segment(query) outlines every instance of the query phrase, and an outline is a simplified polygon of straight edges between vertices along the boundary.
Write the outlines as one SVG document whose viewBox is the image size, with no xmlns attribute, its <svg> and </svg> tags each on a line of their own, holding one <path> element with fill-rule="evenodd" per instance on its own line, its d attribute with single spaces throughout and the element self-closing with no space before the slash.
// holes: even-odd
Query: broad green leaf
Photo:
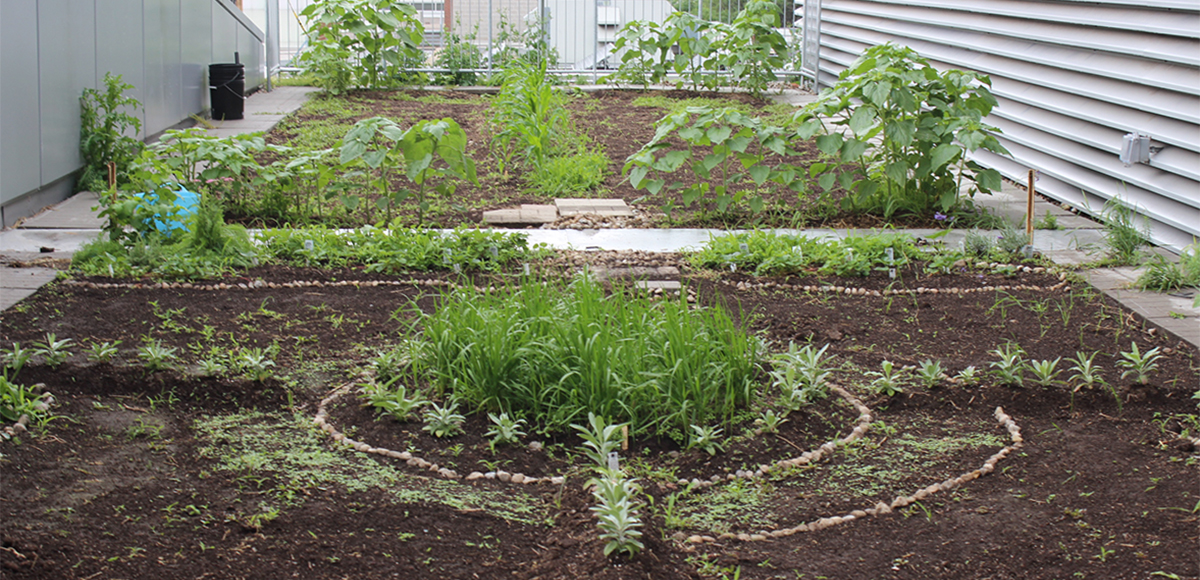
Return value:
<svg viewBox="0 0 1200 580">
<path fill-rule="evenodd" d="M 665 180 L 659 179 L 653 179 L 645 181 L 645 188 L 652 194 L 658 194 L 661 190 L 665 184 Z"/>
<path fill-rule="evenodd" d="M 961 153 L 961 148 L 956 145 L 950 144 L 943 144 L 934 148 L 931 154 L 932 165 L 931 170 L 936 171 Z"/>
<path fill-rule="evenodd" d="M 843 140 L 842 134 L 837 133 L 826 134 L 816 137 L 816 143 L 819 150 L 828 155 L 836 155 L 842 146 Z"/>
<path fill-rule="evenodd" d="M 674 150 L 667 153 L 660 159 L 654 163 L 654 169 L 666 172 L 674 172 L 686 162 L 690 157 L 690 151 L 684 150 Z"/>
<path fill-rule="evenodd" d="M 732 133 L 731 127 L 726 126 L 722 126 L 717 126 L 711 127 L 707 130 L 706 134 L 710 142 L 714 144 L 718 144 L 722 143 L 729 138 Z"/>
<path fill-rule="evenodd" d="M 1001 175 L 997 170 L 989 168 L 979 172 L 976 176 L 976 179 L 979 189 L 984 192 L 1000 190 L 1002 186 L 1002 180 Z"/>
<path fill-rule="evenodd" d="M 644 180 L 650 169 L 649 167 L 643 166 L 635 166 L 630 172 L 630 182 L 633 187 L 640 189 Z"/>
<path fill-rule="evenodd" d="M 885 138 L 902 147 L 906 147 L 912 143 L 916 129 L 915 122 L 910 119 L 888 123 L 885 128 Z"/>
<path fill-rule="evenodd" d="M 754 165 L 748 168 L 748 172 L 755 184 L 762 185 L 770 175 L 771 170 L 770 167 L 759 165 Z"/>
<path fill-rule="evenodd" d="M 850 129 L 854 134 L 858 135 L 862 134 L 874 125 L 876 109 L 868 106 L 860 106 L 855 111 L 850 118 L 848 124 Z"/>
<path fill-rule="evenodd" d="M 837 175 L 833 173 L 824 173 L 818 180 L 818 185 L 824 190 L 828 191 L 833 187 L 837 177 Z"/>
<path fill-rule="evenodd" d="M 703 158 L 702 163 L 706 171 L 710 171 L 724 161 L 727 155 L 716 153 L 712 153 L 707 155 Z"/>
<path fill-rule="evenodd" d="M 762 212 L 764 208 L 764 199 L 760 196 L 754 196 L 748 200 L 748 204 L 752 211 L 756 213 Z"/>
<path fill-rule="evenodd" d="M 907 181 L 908 177 L 909 164 L 905 161 L 901 160 L 888 164 L 885 170 L 885 175 L 892 181 L 898 184 L 903 184 Z"/>
<path fill-rule="evenodd" d="M 864 153 L 868 145 L 866 141 L 855 139 L 849 139 L 844 142 L 840 152 L 841 160 L 848 162 L 857 161 Z"/>
<path fill-rule="evenodd" d="M 875 81 L 867 84 L 863 89 L 863 93 L 870 101 L 879 106 L 884 106 L 891 91 L 891 84 L 886 81 Z"/>
</svg>

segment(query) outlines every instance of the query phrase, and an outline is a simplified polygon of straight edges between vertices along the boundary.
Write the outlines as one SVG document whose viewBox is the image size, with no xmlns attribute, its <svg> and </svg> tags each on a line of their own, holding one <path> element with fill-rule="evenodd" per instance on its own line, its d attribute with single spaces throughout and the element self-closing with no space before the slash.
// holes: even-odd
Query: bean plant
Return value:
<svg viewBox="0 0 1200 580">
<path fill-rule="evenodd" d="M 300 55 L 300 62 L 316 79 L 317 85 L 335 95 L 352 88 L 390 88 L 398 86 L 404 81 L 406 70 L 419 66 L 424 57 L 420 47 L 424 34 L 424 28 L 413 4 L 397 0 L 327 0 L 309 4 L 301 10 L 299 16 L 304 19 L 308 33 L 308 48 Z"/>
<path fill-rule="evenodd" d="M 968 159 L 968 153 L 981 149 L 998 154 L 1008 154 L 994 135 L 1000 130 L 982 121 L 998 103 L 988 88 L 992 82 L 986 75 L 958 70 L 939 71 L 913 50 L 888 43 L 867 48 L 839 77 L 839 81 L 794 116 L 799 138 L 816 137 L 816 145 L 829 159 L 813 165 L 811 171 L 821 174 L 819 185 L 827 190 L 839 184 L 850 192 L 842 201 L 844 210 L 877 212 L 889 218 L 897 214 L 930 217 L 937 211 L 950 213 L 968 208 L 974 193 L 989 193 L 1001 187 L 1000 173 Z"/>
</svg>

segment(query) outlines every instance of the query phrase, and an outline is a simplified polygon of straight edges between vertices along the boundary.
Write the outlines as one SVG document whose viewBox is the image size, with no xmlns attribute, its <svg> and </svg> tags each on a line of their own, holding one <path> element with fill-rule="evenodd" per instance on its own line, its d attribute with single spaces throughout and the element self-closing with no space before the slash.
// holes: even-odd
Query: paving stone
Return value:
<svg viewBox="0 0 1200 580">
<path fill-rule="evenodd" d="M 680 290 L 682 287 L 680 281 L 644 280 L 635 281 L 635 287 L 648 290 L 660 289 L 667 290 Z"/>
<path fill-rule="evenodd" d="M 50 268 L 5 268 L 0 271 L 0 288 L 7 289 L 36 289 L 56 278 L 58 271 Z"/>
<path fill-rule="evenodd" d="M 581 214 L 609 217 L 633 217 L 633 212 L 622 199 L 555 199 L 555 204 L 561 216 L 583 215 Z"/>
<path fill-rule="evenodd" d="M 536 224 L 551 223 L 557 220 L 558 214 L 555 206 L 545 205 L 530 205 L 526 204 L 518 208 L 487 211 L 483 212 L 483 222 L 494 224 Z"/>
</svg>

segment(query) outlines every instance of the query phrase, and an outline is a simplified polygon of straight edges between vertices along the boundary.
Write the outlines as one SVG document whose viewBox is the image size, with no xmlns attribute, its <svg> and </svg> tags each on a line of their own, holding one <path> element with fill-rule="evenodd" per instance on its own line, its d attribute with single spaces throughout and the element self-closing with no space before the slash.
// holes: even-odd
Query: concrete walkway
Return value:
<svg viewBox="0 0 1200 580">
<path fill-rule="evenodd" d="M 14 228 L 0 231 L 0 310 L 6 310 L 56 277 L 57 270 L 45 267 L 4 267 L 12 264 L 68 259 L 80 246 L 96 238 L 103 223 L 92 209 L 98 203 L 95 194 L 85 192 L 27 219 Z M 1095 287 L 1145 318 L 1200 347 L 1200 310 L 1192 307 L 1195 291 L 1167 294 L 1139 291 L 1131 287 L 1141 271 L 1130 268 L 1085 270 L 1084 275 Z M 528 235 L 530 241 L 561 249 L 642 250 L 656 252 L 671 252 L 700 247 L 713 236 L 729 232 L 704 229 L 533 230 L 515 230 Z M 1102 225 L 1041 199 L 1035 201 L 1034 211 L 1038 221 L 1051 214 L 1057 222 L 1060 230 L 1035 230 L 1033 248 L 1057 263 L 1073 266 L 1098 260 L 1103 250 Z M 290 112 L 299 108 L 313 89 L 301 87 L 281 87 L 269 93 L 260 92 L 248 98 L 243 121 L 214 121 L 209 132 L 221 136 L 269 130 Z M 1025 191 L 1007 182 L 1001 192 L 976 198 L 977 204 L 1013 222 L 1023 223 L 1026 202 Z M 776 230 L 782 233 L 837 237 L 869 233 L 861 230 L 811 230 Z M 780 101 L 800 106 L 812 96 L 798 92 L 779 96 Z M 954 229 L 941 241 L 957 247 L 965 232 Z M 916 236 L 927 237 L 939 230 L 904 230 Z M 1169 252 L 1155 250 L 1172 258 Z"/>
</svg>

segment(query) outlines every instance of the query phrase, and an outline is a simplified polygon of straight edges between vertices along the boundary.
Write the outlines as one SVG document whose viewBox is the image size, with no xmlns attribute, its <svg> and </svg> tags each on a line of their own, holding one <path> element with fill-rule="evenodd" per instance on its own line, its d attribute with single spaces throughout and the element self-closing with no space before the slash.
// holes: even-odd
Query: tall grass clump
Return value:
<svg viewBox="0 0 1200 580">
<path fill-rule="evenodd" d="M 527 418 L 543 432 L 559 431 L 591 414 L 628 423 L 633 433 L 662 433 L 684 438 L 689 425 L 728 421 L 737 408 L 753 400 L 760 342 L 745 333 L 721 307 L 691 308 L 685 301 L 652 302 L 616 287 L 611 293 L 585 276 L 568 284 L 527 281 L 520 286 L 489 291 L 463 288 L 443 296 L 433 314 L 420 314 L 415 325 L 421 329 L 413 370 L 429 377 L 434 387 L 483 410 L 507 412 Z"/>
</svg>

